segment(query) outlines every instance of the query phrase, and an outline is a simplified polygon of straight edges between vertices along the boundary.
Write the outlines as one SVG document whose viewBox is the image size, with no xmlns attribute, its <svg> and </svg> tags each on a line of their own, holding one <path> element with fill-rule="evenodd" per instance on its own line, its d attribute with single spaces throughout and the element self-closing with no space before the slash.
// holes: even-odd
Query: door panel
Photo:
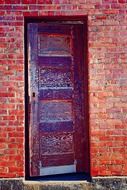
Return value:
<svg viewBox="0 0 127 190">
<path fill-rule="evenodd" d="M 71 71 L 67 70 L 68 69 L 64 70 L 63 70 L 55 68 L 56 69 L 48 68 L 49 69 L 40 68 L 39 71 L 39 90 L 47 87 L 49 88 L 50 87 L 52 88 L 57 87 L 55 88 L 62 87 L 71 87 L 73 86 L 72 83 Z"/>
<path fill-rule="evenodd" d="M 53 88 L 46 88 L 48 89 L 44 88 L 46 89 L 42 88 L 44 89 L 40 89 L 39 94 L 39 100 L 43 99 L 44 100 L 48 100 L 55 99 L 53 100 L 59 99 L 63 100 L 64 99 L 68 100 L 72 98 L 73 92 L 73 88 L 66 88 L 68 89 L 64 88 L 58 88 L 60 89 L 55 88 L 57 89 Z"/>
<path fill-rule="evenodd" d="M 63 132 L 61 131 L 67 132 L 71 132 L 73 129 L 73 121 L 58 121 L 56 122 L 43 122 L 39 124 L 39 130 L 43 132 Z"/>
<path fill-rule="evenodd" d="M 82 24 L 75 25 L 71 24 L 44 24 L 28 24 L 28 42 L 30 51 L 29 56 L 29 65 L 30 85 L 29 89 L 31 109 L 30 116 L 30 175 L 33 176 L 49 175 L 66 173 L 79 172 L 85 171 L 85 162 L 84 158 L 85 152 L 85 143 L 86 139 L 84 120 L 85 120 L 84 113 L 84 87 L 83 80 L 84 82 L 83 63 L 83 46 L 81 46 L 83 38 L 83 28 Z"/>
<path fill-rule="evenodd" d="M 67 154 L 69 153 L 73 153 L 74 149 L 73 148 L 73 135 L 70 133 L 65 133 L 61 132 L 63 133 L 52 133 L 48 134 L 40 133 L 40 154 L 43 155 L 57 155 L 57 154 L 61 155 L 65 153 Z"/>
<path fill-rule="evenodd" d="M 46 34 L 42 33 L 38 35 L 38 39 L 39 41 L 38 45 L 39 55 L 42 56 L 55 56 L 53 55 L 61 56 L 59 55 L 65 56 L 70 55 L 71 51 L 70 53 L 71 40 L 69 35 L 65 35 L 51 34 Z"/>
<path fill-rule="evenodd" d="M 45 56 L 41 57 L 42 56 L 38 57 L 38 64 L 41 65 L 42 68 L 57 68 L 70 69 L 71 63 L 72 61 L 70 56 L 68 57 L 64 57 L 66 56 L 62 57 L 53 56 L 51 57 L 47 56 L 43 57 Z"/>
<path fill-rule="evenodd" d="M 72 104 L 71 102 L 67 102 L 62 100 L 54 100 L 56 101 L 52 100 L 48 101 L 42 100 L 44 101 L 40 101 L 39 107 L 38 112 L 39 110 L 39 123 L 45 122 L 46 124 L 46 122 L 50 123 L 64 121 L 68 121 L 72 120 Z"/>
<path fill-rule="evenodd" d="M 73 153 L 64 154 L 66 153 L 62 154 L 62 157 L 60 154 L 54 155 L 47 155 L 49 156 L 45 155 L 43 155 L 42 154 L 41 159 L 43 163 L 44 168 L 45 167 L 58 166 L 62 166 L 64 162 L 65 165 L 71 165 L 73 164 L 73 160 L 74 156 Z"/>
</svg>

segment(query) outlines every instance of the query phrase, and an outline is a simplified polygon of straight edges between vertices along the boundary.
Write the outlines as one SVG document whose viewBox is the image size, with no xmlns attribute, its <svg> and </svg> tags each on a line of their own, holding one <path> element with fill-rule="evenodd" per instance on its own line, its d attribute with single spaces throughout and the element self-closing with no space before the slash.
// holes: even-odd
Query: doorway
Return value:
<svg viewBox="0 0 127 190">
<path fill-rule="evenodd" d="M 29 164 L 30 176 L 47 176 L 61 174 L 88 172 L 89 168 L 88 157 L 88 142 L 87 109 L 87 84 L 86 86 L 87 76 L 85 76 L 85 45 L 86 47 L 84 24 L 82 21 L 73 22 L 63 21 L 62 22 L 56 21 L 49 22 L 29 23 L 27 25 L 27 45 L 28 67 L 28 85 L 29 107 L 28 115 L 29 121 Z"/>
</svg>

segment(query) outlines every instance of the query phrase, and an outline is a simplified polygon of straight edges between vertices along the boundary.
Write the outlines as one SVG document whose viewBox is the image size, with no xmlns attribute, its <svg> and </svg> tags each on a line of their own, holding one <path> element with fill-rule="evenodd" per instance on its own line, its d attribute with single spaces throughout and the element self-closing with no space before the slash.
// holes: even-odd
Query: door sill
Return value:
<svg viewBox="0 0 127 190">
<path fill-rule="evenodd" d="M 62 166 L 58 166 L 44 167 L 40 168 L 40 176 L 42 176 L 55 175 L 60 174 L 70 173 L 74 172 L 72 173 L 76 172 L 76 165 L 64 165 Z"/>
<path fill-rule="evenodd" d="M 54 182 L 59 181 L 57 182 L 62 181 L 64 182 L 65 180 L 66 182 L 69 181 L 86 181 L 90 182 L 91 181 L 91 177 L 88 173 L 84 173 L 85 172 L 81 173 L 75 173 L 65 174 L 61 174 L 46 176 L 29 177 L 28 178 L 27 176 L 25 180 L 28 181 L 56 181 Z"/>
</svg>

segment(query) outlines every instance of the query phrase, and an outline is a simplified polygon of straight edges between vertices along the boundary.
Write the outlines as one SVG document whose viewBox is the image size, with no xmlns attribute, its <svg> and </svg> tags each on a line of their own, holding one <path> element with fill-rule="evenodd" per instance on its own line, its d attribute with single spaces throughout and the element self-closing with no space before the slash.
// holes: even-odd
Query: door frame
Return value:
<svg viewBox="0 0 127 190">
<path fill-rule="evenodd" d="M 85 130 L 87 137 L 87 145 L 86 155 L 84 155 L 84 160 L 86 161 L 87 167 L 87 171 L 83 174 L 89 176 L 90 176 L 90 149 L 89 126 L 89 107 L 88 80 L 88 39 L 87 20 L 87 16 L 45 16 L 43 17 L 25 17 L 24 20 L 24 54 L 25 58 L 24 63 L 24 78 L 25 86 L 24 84 L 25 98 L 25 169 L 24 167 L 25 173 L 25 179 L 28 180 L 32 179 L 31 180 L 37 179 L 40 177 L 31 177 L 30 174 L 30 166 L 29 143 L 29 102 L 28 89 L 29 85 L 28 78 L 28 58 L 27 39 L 28 41 L 27 34 L 28 30 L 27 29 L 28 24 L 31 23 L 51 22 L 70 22 L 73 24 L 74 24 L 79 21 L 79 22 L 83 22 L 84 32 L 84 52 L 86 52 L 84 55 L 84 81 L 85 89 L 84 87 L 85 92 L 84 96 L 85 102 L 84 101 L 85 112 L 84 114 L 87 119 L 86 118 L 84 126 L 85 125 L 86 126 Z M 44 177 L 43 175 L 42 180 L 47 178 L 45 175 Z M 73 174 L 76 175 L 76 174 L 77 173 Z M 50 176 L 48 177 L 49 179 L 50 177 Z M 60 175 L 59 173 L 58 176 Z"/>
</svg>

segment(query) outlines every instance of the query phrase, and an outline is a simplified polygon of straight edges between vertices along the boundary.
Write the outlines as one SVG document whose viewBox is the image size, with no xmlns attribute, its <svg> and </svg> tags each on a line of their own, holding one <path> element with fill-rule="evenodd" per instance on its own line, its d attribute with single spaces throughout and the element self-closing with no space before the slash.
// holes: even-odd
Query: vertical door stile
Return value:
<svg viewBox="0 0 127 190">
<path fill-rule="evenodd" d="M 73 120 L 73 142 L 74 156 L 74 164 L 76 168 L 77 163 L 76 158 L 76 156 L 75 147 L 76 149 L 75 144 L 75 138 L 74 140 L 75 133 L 74 135 L 75 131 L 75 115 L 74 100 L 74 93 L 75 87 L 74 83 L 75 79 L 74 72 L 74 50 L 73 52 L 74 48 L 73 50 L 74 44 L 74 36 L 73 29 L 73 25 L 71 25 L 71 58 L 72 62 L 71 71 L 73 84 L 73 88 L 72 99 L 72 108 L 73 116 L 72 114 Z"/>
<path fill-rule="evenodd" d="M 38 41 L 37 36 L 38 28 L 38 24 L 29 23 L 28 26 L 28 33 L 29 31 L 28 40 L 29 49 L 28 56 L 29 54 L 28 67 L 28 72 L 30 77 L 29 80 L 29 91 L 28 93 L 30 98 L 29 98 L 31 110 L 30 117 L 30 139 L 30 175 L 34 175 L 33 174 L 37 176 L 39 175 L 39 164 L 38 166 L 39 158 L 39 139 L 38 120 L 38 70 L 37 66 L 38 58 L 38 51 L 37 47 Z"/>
<path fill-rule="evenodd" d="M 85 171 L 85 147 L 84 143 L 85 139 L 85 131 L 83 130 L 86 126 L 85 125 L 85 118 L 83 109 L 84 105 L 84 88 L 83 68 L 84 64 L 83 53 L 83 44 L 84 46 L 83 39 L 84 32 L 83 29 L 83 25 L 79 24 L 73 26 L 73 37 L 74 35 L 73 45 L 74 71 L 74 100 L 75 118 L 75 130 L 74 137 L 75 151 L 77 166 L 76 168 L 77 172 L 81 172 Z"/>
</svg>

